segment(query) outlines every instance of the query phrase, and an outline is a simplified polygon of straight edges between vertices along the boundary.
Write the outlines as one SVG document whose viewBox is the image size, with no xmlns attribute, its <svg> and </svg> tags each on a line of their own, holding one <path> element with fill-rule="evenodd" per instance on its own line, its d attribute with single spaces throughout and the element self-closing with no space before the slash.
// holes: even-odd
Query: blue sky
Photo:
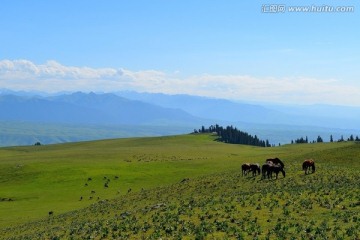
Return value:
<svg viewBox="0 0 360 240">
<path fill-rule="evenodd" d="M 44 1 L 6 0 L 1 2 L 0 15 L 0 88 L 9 88 L 17 90 L 36 90 L 54 92 L 59 90 L 106 91 L 132 90 L 175 94 L 180 93 L 244 100 L 291 103 L 328 103 L 360 106 L 360 49 L 359 45 L 360 5 L 358 1 L 343 0 L 339 1 L 270 1 L 262 0 L 242 1 L 236 0 L 182 1 L 157 0 L 145 1 L 81 0 Z M 290 6 L 353 6 L 355 11 L 344 13 L 335 12 L 297 13 L 287 11 Z M 262 13 L 263 6 L 271 4 L 285 4 L 286 10 L 282 13 Z"/>
</svg>

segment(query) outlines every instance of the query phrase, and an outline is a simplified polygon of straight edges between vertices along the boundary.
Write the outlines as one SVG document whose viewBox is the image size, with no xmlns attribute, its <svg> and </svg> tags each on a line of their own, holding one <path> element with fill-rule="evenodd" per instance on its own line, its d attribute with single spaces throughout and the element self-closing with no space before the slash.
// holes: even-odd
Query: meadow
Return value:
<svg viewBox="0 0 360 240">
<path fill-rule="evenodd" d="M 39 146 L 0 148 L 0 238 L 9 239 L 223 239 L 359 239 L 360 219 L 360 144 L 352 142 L 284 145 L 279 147 L 267 148 L 227 144 L 214 141 L 215 136 L 204 134 L 191 134 L 178 136 L 120 139 Z M 278 156 L 285 162 L 286 178 L 281 176 L 277 179 L 263 179 L 259 176 L 241 176 L 241 163 L 250 162 L 264 163 L 265 159 Z M 306 176 L 300 168 L 304 158 L 315 158 L 317 171 Z"/>
</svg>

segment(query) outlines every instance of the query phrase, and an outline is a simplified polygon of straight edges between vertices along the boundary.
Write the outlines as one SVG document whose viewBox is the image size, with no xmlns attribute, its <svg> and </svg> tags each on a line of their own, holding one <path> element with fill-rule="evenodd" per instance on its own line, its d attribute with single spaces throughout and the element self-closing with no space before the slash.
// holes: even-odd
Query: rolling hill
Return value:
<svg viewBox="0 0 360 240">
<path fill-rule="evenodd" d="M 358 143 L 350 142 L 287 145 L 273 148 L 263 148 L 215 142 L 212 135 L 193 134 L 179 136 L 148 138 L 133 138 L 42 146 L 0 148 L 0 210 L 2 239 L 15 239 L 43 238 L 47 239 L 114 238 L 120 239 L 197 238 L 283 239 L 294 238 L 340 238 L 357 239 L 360 220 L 359 178 L 360 164 L 358 157 L 360 149 Z M 277 179 L 263 179 L 259 176 L 241 176 L 240 167 L 243 162 L 264 162 L 265 158 L 279 156 L 285 164 L 286 177 Z M 307 175 L 300 169 L 304 158 L 314 158 L 318 167 L 315 173 Z"/>
</svg>

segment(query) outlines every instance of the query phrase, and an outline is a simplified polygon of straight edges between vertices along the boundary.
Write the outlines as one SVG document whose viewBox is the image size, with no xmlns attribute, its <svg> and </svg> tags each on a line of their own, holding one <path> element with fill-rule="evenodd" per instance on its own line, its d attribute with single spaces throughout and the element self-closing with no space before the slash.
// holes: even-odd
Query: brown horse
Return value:
<svg viewBox="0 0 360 240">
<path fill-rule="evenodd" d="M 316 172 L 315 171 L 315 163 L 313 159 L 308 159 L 304 160 L 304 161 L 302 165 L 302 167 L 305 172 L 305 174 L 309 174 L 310 170 L 311 167 L 312 173 Z"/>
</svg>

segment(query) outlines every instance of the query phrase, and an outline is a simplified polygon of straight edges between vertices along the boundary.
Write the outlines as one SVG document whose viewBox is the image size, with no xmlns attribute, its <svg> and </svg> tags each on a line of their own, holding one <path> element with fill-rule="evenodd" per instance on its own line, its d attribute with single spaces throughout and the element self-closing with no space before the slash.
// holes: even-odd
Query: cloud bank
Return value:
<svg viewBox="0 0 360 240">
<path fill-rule="evenodd" d="M 36 64 L 27 60 L 0 60 L 0 88 L 6 88 L 14 90 L 54 92 L 65 91 L 80 91 L 113 92 L 125 90 L 130 90 L 146 92 L 173 94 L 187 94 L 238 100 L 307 104 L 320 103 L 354 105 L 360 106 L 360 85 L 350 85 L 342 84 L 338 79 L 320 79 L 304 77 L 293 77 L 275 78 L 269 77 L 263 78 L 241 75 L 217 75 L 205 74 L 181 77 L 176 73 L 168 73 L 154 70 L 132 71 L 127 69 L 78 67 L 70 66 L 65 66 L 55 61 L 48 61 L 43 64 Z"/>
</svg>

